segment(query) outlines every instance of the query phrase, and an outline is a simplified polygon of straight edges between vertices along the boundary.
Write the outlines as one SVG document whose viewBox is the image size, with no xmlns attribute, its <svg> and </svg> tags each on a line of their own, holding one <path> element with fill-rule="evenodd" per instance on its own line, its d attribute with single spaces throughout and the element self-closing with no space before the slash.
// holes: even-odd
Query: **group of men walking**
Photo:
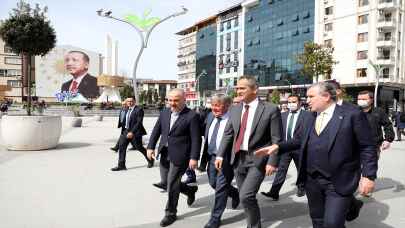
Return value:
<svg viewBox="0 0 405 228">
<path fill-rule="evenodd" d="M 361 109 L 354 105 L 342 103 L 342 90 L 337 82 L 323 82 L 312 85 L 308 90 L 307 95 L 310 112 L 301 109 L 301 98 L 292 94 L 288 99 L 288 112 L 281 113 L 276 105 L 259 100 L 257 80 L 250 76 L 241 76 L 236 87 L 237 98 L 236 102 L 222 94 L 216 94 L 211 97 L 211 111 L 204 120 L 203 127 L 199 115 L 185 105 L 185 92 L 180 89 L 173 89 L 168 95 L 168 108 L 162 110 L 150 136 L 147 151 L 142 145 L 142 135 L 146 134 L 142 124 L 143 110 L 134 105 L 134 98 L 129 98 L 127 110 L 120 115 L 119 126 L 124 126 L 118 143 L 119 153 L 119 165 L 111 170 L 116 171 L 125 169 L 125 158 L 126 148 L 130 142 L 137 141 L 134 145 L 147 159 L 148 167 L 152 167 L 155 159 L 160 161 L 160 182 L 154 185 L 166 190 L 168 195 L 164 216 L 160 223 L 162 227 L 170 225 L 176 221 L 178 200 L 181 193 L 187 196 L 187 205 L 193 205 L 198 187 L 181 181 L 183 174 L 192 172 L 197 168 L 201 150 L 204 163 L 199 169 L 204 170 L 206 166 L 210 186 L 215 190 L 215 199 L 210 218 L 204 228 L 215 228 L 221 226 L 221 217 L 226 207 L 228 198 L 232 199 L 232 208 L 236 209 L 241 203 L 246 217 L 247 227 L 261 227 L 261 213 L 256 196 L 265 177 L 274 173 L 278 170 L 270 191 L 261 193 L 275 200 L 279 200 L 279 192 L 285 180 L 290 162 L 293 160 L 298 171 L 297 186 L 297 197 L 307 195 L 310 215 L 314 228 L 334 227 L 340 228 L 345 226 L 345 221 L 351 221 L 358 216 L 363 203 L 353 196 L 357 188 L 360 194 L 367 195 L 372 192 L 377 173 L 378 151 L 388 148 L 392 140 L 389 123 L 385 124 L 385 116 L 373 109 L 370 103 L 371 93 L 366 94 L 370 99 L 358 99 Z M 235 176 L 237 188 L 232 185 L 232 181 Z M 384 134 L 380 131 L 384 125 Z M 368 100 L 361 105 L 361 100 Z"/>
</svg>

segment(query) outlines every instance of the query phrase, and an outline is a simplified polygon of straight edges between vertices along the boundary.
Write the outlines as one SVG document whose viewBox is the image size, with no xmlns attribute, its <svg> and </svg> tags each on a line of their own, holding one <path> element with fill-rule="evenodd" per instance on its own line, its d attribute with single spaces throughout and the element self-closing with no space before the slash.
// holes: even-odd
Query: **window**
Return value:
<svg viewBox="0 0 405 228">
<path fill-rule="evenodd" d="M 358 6 L 360 7 L 369 5 L 369 0 L 361 0 L 357 1 L 359 2 Z"/>
<path fill-rule="evenodd" d="M 235 31 L 234 34 L 234 49 L 238 49 L 238 31 Z"/>
<path fill-rule="evenodd" d="M 234 23 L 234 27 L 238 27 L 239 25 L 239 19 L 240 18 L 236 17 Z"/>
<path fill-rule="evenodd" d="M 226 69 L 226 73 L 230 73 L 230 67 L 227 67 Z"/>
<path fill-rule="evenodd" d="M 362 15 L 358 16 L 358 25 L 367 24 L 368 22 L 368 14 L 364 14 L 366 15 Z"/>
<path fill-rule="evenodd" d="M 357 54 L 357 60 L 363 60 L 368 58 L 368 51 L 366 50 L 364 51 L 358 51 Z"/>
<path fill-rule="evenodd" d="M 357 42 L 359 43 L 363 42 L 367 42 L 368 40 L 368 32 L 364 32 L 366 33 L 359 33 L 357 37 Z"/>
<path fill-rule="evenodd" d="M 293 16 L 292 19 L 293 22 L 299 21 L 299 15 L 297 14 Z"/>
<path fill-rule="evenodd" d="M 14 88 L 18 88 L 22 87 L 22 83 L 21 80 L 8 80 L 7 83 L 8 86 Z"/>
<path fill-rule="evenodd" d="M 303 18 L 306 19 L 310 18 L 310 12 L 308 11 L 305 13 L 304 14 Z"/>
<path fill-rule="evenodd" d="M 227 21 L 227 29 L 230 29 L 231 27 L 231 20 Z"/>
<path fill-rule="evenodd" d="M 367 77 L 367 68 L 359 68 L 361 69 L 357 69 L 357 77 L 360 78 Z"/>
<path fill-rule="evenodd" d="M 220 46 L 220 52 L 223 52 L 223 35 L 220 35 L 220 42 L 219 40 Z"/>
<path fill-rule="evenodd" d="M 224 22 L 220 23 L 220 31 L 224 31 L 224 23 L 222 23 Z"/>
<path fill-rule="evenodd" d="M 333 6 L 332 6 L 325 8 L 325 15 L 332 15 L 333 13 Z"/>
<path fill-rule="evenodd" d="M 332 31 L 333 29 L 333 24 L 332 23 L 328 23 L 326 24 L 325 25 L 325 31 Z"/>
<path fill-rule="evenodd" d="M 219 79 L 219 87 L 223 87 L 223 80 L 221 79 Z"/>
<path fill-rule="evenodd" d="M 382 71 L 383 78 L 389 78 L 390 76 L 390 69 L 388 68 L 384 68 Z"/>
<path fill-rule="evenodd" d="M 4 53 L 13 53 L 11 47 L 5 45 L 4 48 Z"/>
<path fill-rule="evenodd" d="M 328 47 L 332 47 L 333 45 L 332 43 L 332 39 L 327 39 L 329 40 L 324 40 L 324 45 Z"/>
<path fill-rule="evenodd" d="M 227 33 L 226 36 L 226 51 L 230 51 L 231 47 L 231 33 Z"/>
<path fill-rule="evenodd" d="M 18 65 L 22 64 L 22 62 L 21 58 L 7 57 L 4 58 L 4 63 L 7 64 Z"/>
<path fill-rule="evenodd" d="M 236 72 L 238 72 L 238 67 L 233 67 L 233 71 Z M 234 79 L 234 84 L 236 87 L 235 81 Z"/>
</svg>

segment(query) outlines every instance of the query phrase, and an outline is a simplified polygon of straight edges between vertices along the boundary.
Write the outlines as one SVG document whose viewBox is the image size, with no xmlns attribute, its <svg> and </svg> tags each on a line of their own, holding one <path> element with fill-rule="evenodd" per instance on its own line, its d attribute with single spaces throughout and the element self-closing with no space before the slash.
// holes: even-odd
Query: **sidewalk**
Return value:
<svg viewBox="0 0 405 228">
<path fill-rule="evenodd" d="M 113 228 L 157 228 L 163 215 L 167 196 L 151 184 L 160 181 L 158 163 L 151 169 L 146 168 L 146 161 L 138 151 L 127 151 L 127 171 L 115 172 L 109 170 L 117 164 L 117 155 L 108 149 L 116 143 L 120 130 L 116 128 L 118 118 L 106 117 L 103 122 L 97 122 L 89 117 L 84 118 L 84 128 L 69 128 L 71 117 L 63 117 L 63 131 L 60 143 L 56 149 L 44 151 L 28 152 L 8 151 L 0 145 L 0 228 Z M 405 227 L 405 142 L 395 142 L 389 150 L 382 152 L 376 190 L 371 199 L 365 199 L 365 203 L 359 219 L 346 225 L 350 228 L 398 228 Z M 270 201 L 259 194 L 258 198 L 262 213 L 263 227 L 291 228 L 298 227 L 311 227 L 306 201 L 306 197 L 299 198 L 295 196 L 295 182 L 296 174 L 294 164 L 290 168 L 288 178 L 283 188 L 278 202 Z M 179 220 L 170 227 L 177 228 L 186 228 L 203 227 L 208 220 L 213 200 L 214 191 L 210 188 L 206 175 L 198 175 L 199 189 L 196 200 L 192 207 L 188 207 L 184 196 L 180 197 L 178 209 Z M 223 217 L 223 227 L 246 227 L 243 212 L 240 207 L 236 210 L 230 209 L 230 204 Z M 149 134 L 157 118 L 145 118 L 144 123 Z M 269 191 L 273 177 L 267 177 L 262 185 L 261 191 Z"/>
</svg>

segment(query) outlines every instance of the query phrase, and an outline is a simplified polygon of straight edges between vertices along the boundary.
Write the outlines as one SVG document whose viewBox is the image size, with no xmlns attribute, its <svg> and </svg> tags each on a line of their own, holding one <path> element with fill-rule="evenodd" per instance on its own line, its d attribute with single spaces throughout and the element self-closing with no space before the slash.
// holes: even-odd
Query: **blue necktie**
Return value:
<svg viewBox="0 0 405 228">
<path fill-rule="evenodd" d="M 217 120 L 216 124 L 215 124 L 213 132 L 211 136 L 211 139 L 208 146 L 207 152 L 211 155 L 215 154 L 217 147 L 216 145 L 218 132 L 220 125 L 221 118 L 219 117 L 218 116 Z"/>
</svg>

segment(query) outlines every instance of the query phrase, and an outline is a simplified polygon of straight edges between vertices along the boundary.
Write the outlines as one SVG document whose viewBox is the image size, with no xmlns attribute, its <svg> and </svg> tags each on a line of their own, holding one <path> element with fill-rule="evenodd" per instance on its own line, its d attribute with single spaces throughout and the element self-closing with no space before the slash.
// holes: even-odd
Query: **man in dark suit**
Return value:
<svg viewBox="0 0 405 228">
<path fill-rule="evenodd" d="M 230 158 L 230 164 L 234 166 L 236 182 L 238 187 L 240 200 L 245 211 L 248 227 L 256 228 L 261 227 L 260 214 L 260 209 L 257 202 L 256 195 L 266 174 L 270 175 L 276 170 L 277 156 L 273 155 L 260 158 L 254 156 L 253 152 L 258 149 L 275 143 L 279 143 L 281 139 L 281 121 L 280 112 L 275 105 L 259 101 L 257 94 L 258 92 L 258 87 L 256 79 L 251 76 L 241 76 L 237 82 L 236 91 L 237 95 L 242 98 L 241 103 L 230 110 L 230 116 L 219 149 L 218 148 L 215 164 L 217 169 L 222 169 L 224 158 Z"/>
<path fill-rule="evenodd" d="M 294 136 L 298 129 L 302 126 L 309 117 L 310 113 L 306 111 L 301 109 L 301 103 L 299 95 L 290 95 L 288 98 L 288 103 L 287 103 L 289 111 L 287 112 L 281 113 L 282 124 L 283 128 L 283 141 L 288 141 L 294 138 Z M 292 159 L 298 171 L 299 159 L 299 150 L 295 150 L 281 155 L 279 157 L 280 160 L 278 165 L 278 169 L 271 188 L 269 192 L 261 192 L 264 196 L 269 197 L 276 201 L 279 199 L 279 193 L 283 184 L 284 184 L 287 174 L 287 172 Z M 298 185 L 297 196 L 300 197 L 305 195 L 305 191 L 302 185 Z"/>
<path fill-rule="evenodd" d="M 72 79 L 62 84 L 61 92 L 68 91 L 75 93 L 79 93 L 86 98 L 95 98 L 99 97 L 99 88 L 97 85 L 97 77 L 92 76 L 88 73 L 89 65 L 89 60 L 90 62 L 89 56 L 85 53 L 81 51 L 71 51 L 65 56 L 64 61 L 65 69 L 72 75 Z"/>
<path fill-rule="evenodd" d="M 168 199 L 165 211 L 165 215 L 160 224 L 163 228 L 175 222 L 177 218 L 177 206 L 180 193 L 187 195 L 187 204 L 190 205 L 195 201 L 195 193 L 197 190 L 197 186 L 190 186 L 181 182 L 181 178 L 188 167 L 193 170 L 197 167 L 197 163 L 200 156 L 201 144 L 201 135 L 199 117 L 195 112 L 186 107 L 185 102 L 185 94 L 183 90 L 179 89 L 174 89 L 169 92 L 168 101 L 171 109 L 164 109 L 160 114 L 151 134 L 148 146 L 148 157 L 151 159 L 155 157 L 155 148 L 158 140 L 160 137 L 160 143 L 158 149 L 158 154 L 160 157 L 160 170 L 162 185 L 167 185 Z"/>
<path fill-rule="evenodd" d="M 372 137 L 370 129 L 365 116 L 360 110 L 352 110 L 346 109 L 336 104 L 336 89 L 325 81 L 311 86 L 307 91 L 308 101 L 311 111 L 315 114 L 297 134 L 296 138 L 290 141 L 260 149 L 254 153 L 258 156 L 267 156 L 276 152 L 283 153 L 290 150 L 300 148 L 300 162 L 297 183 L 304 184 L 308 200 L 310 214 L 314 228 L 334 227 L 338 228 L 345 227 L 346 212 L 350 209 L 354 191 L 359 187 L 359 194 L 366 195 L 373 191 L 377 168 L 377 160 L 376 145 Z"/>
<path fill-rule="evenodd" d="M 143 125 L 143 121 L 144 113 L 143 109 L 135 105 L 135 97 L 131 96 L 126 99 L 127 104 L 128 108 L 125 114 L 125 118 L 122 124 L 124 129 L 120 137 L 119 142 L 119 153 L 118 166 L 111 169 L 113 171 L 126 170 L 126 153 L 127 147 L 130 142 L 133 142 L 137 150 L 141 152 L 147 161 L 148 163 L 148 168 L 153 167 L 154 159 L 148 159 L 146 150 L 143 146 L 142 141 L 142 136 L 146 135 L 146 131 Z"/>
<path fill-rule="evenodd" d="M 229 116 L 228 110 L 233 100 L 223 94 L 216 94 L 211 97 L 211 102 L 212 112 L 207 115 L 206 122 L 206 126 L 204 136 L 205 140 L 204 143 L 203 154 L 206 155 L 208 162 L 208 167 L 207 172 L 210 186 L 215 190 L 215 201 L 211 213 L 210 219 L 204 228 L 218 228 L 220 225 L 221 218 L 226 206 L 228 197 L 232 198 L 232 208 L 236 209 L 239 203 L 239 194 L 237 189 L 231 185 L 234 175 L 232 167 L 230 163 L 229 156 L 223 158 L 221 173 L 215 167 L 216 154 L 220 144 Z"/>
</svg>

